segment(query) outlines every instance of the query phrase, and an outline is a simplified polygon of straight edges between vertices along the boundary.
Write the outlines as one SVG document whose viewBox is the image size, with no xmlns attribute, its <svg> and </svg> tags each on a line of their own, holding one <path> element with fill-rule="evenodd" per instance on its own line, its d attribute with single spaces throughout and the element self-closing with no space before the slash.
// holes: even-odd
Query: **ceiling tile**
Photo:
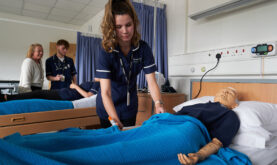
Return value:
<svg viewBox="0 0 277 165">
<path fill-rule="evenodd" d="M 23 0 L 0 0 L 0 6 L 3 7 L 20 8 L 22 8 L 23 2 Z"/>
<path fill-rule="evenodd" d="M 86 13 L 82 12 L 78 14 L 74 19 L 86 19 L 87 20 L 91 19 L 94 15 L 93 13 Z"/>
<path fill-rule="evenodd" d="M 87 4 L 91 2 L 91 0 L 69 0 L 75 3 L 80 3 Z"/>
<path fill-rule="evenodd" d="M 86 6 L 82 11 L 82 13 L 89 13 L 87 14 L 92 13 L 94 14 L 97 13 L 104 8 L 101 8 L 93 6 Z"/>
<path fill-rule="evenodd" d="M 27 16 L 37 18 L 43 19 L 47 18 L 48 14 L 47 13 L 37 12 L 37 11 L 23 10 L 22 14 L 25 16 Z"/>
<path fill-rule="evenodd" d="M 25 2 L 24 5 L 24 9 L 28 10 L 41 12 L 44 13 L 49 13 L 51 9 L 52 8 L 48 6 L 44 6 L 33 3 L 27 2 Z"/>
<path fill-rule="evenodd" d="M 31 17 L 47 20 L 57 21 L 60 22 L 72 24 L 81 25 L 85 23 L 92 18 L 102 10 L 104 9 L 104 5 L 106 4 L 108 0 L 0 0 L 0 12 L 26 16 Z"/>
<path fill-rule="evenodd" d="M 79 11 L 83 9 L 86 5 L 87 4 L 79 3 L 75 3 L 69 0 L 57 0 L 56 6 L 54 7 L 62 9 L 68 9 L 76 11 Z"/>
<path fill-rule="evenodd" d="M 107 0 L 93 0 L 87 5 L 91 6 L 102 7 L 104 8 L 105 4 L 109 1 Z"/>
<path fill-rule="evenodd" d="M 71 17 L 71 18 L 76 16 L 78 13 L 79 12 L 74 11 L 61 9 L 57 8 L 53 8 L 50 14 L 57 15 L 58 16 Z"/>
<path fill-rule="evenodd" d="M 45 6 L 53 7 L 56 3 L 56 0 L 24 0 L 25 4 L 26 2 L 40 5 Z"/>
</svg>

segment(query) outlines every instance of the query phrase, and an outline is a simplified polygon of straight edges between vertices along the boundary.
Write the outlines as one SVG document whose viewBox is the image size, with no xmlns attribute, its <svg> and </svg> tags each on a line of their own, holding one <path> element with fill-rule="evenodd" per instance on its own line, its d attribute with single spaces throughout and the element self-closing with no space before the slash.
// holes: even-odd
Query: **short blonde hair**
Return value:
<svg viewBox="0 0 277 165">
<path fill-rule="evenodd" d="M 133 6 L 129 0 L 109 0 L 109 1 L 105 6 L 105 11 L 103 19 L 101 25 L 101 27 L 103 35 L 102 45 L 105 51 L 108 52 L 112 52 L 113 48 L 114 50 L 118 43 L 116 39 L 115 34 L 115 15 L 119 15 L 128 14 L 131 18 L 133 20 L 134 26 L 134 34 L 131 41 L 133 46 L 137 47 L 139 43 L 139 41 L 141 37 L 140 33 L 138 32 L 139 28 L 139 21 L 137 15 Z"/>
<path fill-rule="evenodd" d="M 38 43 L 35 43 L 30 45 L 28 50 L 26 58 L 27 57 L 28 58 L 32 58 L 34 52 L 36 47 L 41 47 L 43 49 L 42 45 Z"/>
</svg>

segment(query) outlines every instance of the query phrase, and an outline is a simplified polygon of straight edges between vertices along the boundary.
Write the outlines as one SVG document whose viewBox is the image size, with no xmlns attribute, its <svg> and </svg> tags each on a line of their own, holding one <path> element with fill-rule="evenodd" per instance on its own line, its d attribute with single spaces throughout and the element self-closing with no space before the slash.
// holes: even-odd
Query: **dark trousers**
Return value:
<svg viewBox="0 0 277 165">
<path fill-rule="evenodd" d="M 31 86 L 31 90 L 34 91 L 38 90 L 42 90 L 42 87 Z"/>
<path fill-rule="evenodd" d="M 54 90 L 35 90 L 35 91 L 24 93 L 12 95 L 7 95 L 7 99 L 8 101 L 11 100 L 15 100 L 32 99 L 40 99 L 57 100 L 62 100 L 62 99 L 59 94 L 58 91 Z"/>
<path fill-rule="evenodd" d="M 136 115 L 135 117 L 128 119 L 124 120 L 120 120 L 124 127 L 133 126 L 136 124 Z M 109 120 L 107 119 L 101 119 L 100 117 L 100 123 L 102 128 L 107 128 L 111 126 L 111 124 Z"/>
</svg>

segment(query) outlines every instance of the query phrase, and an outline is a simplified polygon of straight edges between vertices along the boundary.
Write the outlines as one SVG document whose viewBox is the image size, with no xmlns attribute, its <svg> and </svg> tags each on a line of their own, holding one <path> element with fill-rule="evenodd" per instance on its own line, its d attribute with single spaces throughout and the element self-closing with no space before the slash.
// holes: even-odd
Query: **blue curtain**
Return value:
<svg viewBox="0 0 277 165">
<path fill-rule="evenodd" d="M 76 59 L 75 64 L 77 72 L 77 81 L 79 85 L 83 82 L 91 81 L 93 80 L 95 76 L 96 64 L 99 53 L 100 55 L 101 45 L 101 39 L 88 36 L 84 36 L 80 33 L 82 32 L 77 32 L 77 40 Z"/>
<path fill-rule="evenodd" d="M 165 13 L 166 9 L 165 6 L 163 9 L 159 8 L 157 8 L 156 29 L 156 49 L 155 62 L 158 68 L 158 72 L 160 72 L 164 74 L 166 79 L 168 77 L 168 73 L 167 52 L 167 30 L 166 11 Z M 140 23 L 140 27 L 141 39 L 147 42 L 152 49 L 153 49 L 154 37 L 154 7 L 146 5 L 139 3 L 133 2 L 134 7 L 137 13 Z M 147 85 L 144 72 L 142 71 L 138 76 L 137 85 L 138 83 L 138 88 L 142 88 L 147 87 Z"/>
<path fill-rule="evenodd" d="M 137 3 L 133 2 L 134 7 L 137 13 L 140 23 L 140 29 L 141 39 L 148 43 L 151 49 L 153 46 L 153 42 L 154 28 L 153 30 L 154 22 L 154 9 L 152 6 L 148 6 L 141 3 Z M 144 72 L 142 70 L 141 72 L 137 78 L 137 84 L 139 89 L 141 89 L 145 87 L 147 87 L 147 85 Z"/>
<path fill-rule="evenodd" d="M 158 70 L 158 72 L 163 73 L 166 79 L 168 78 L 168 57 L 167 52 L 168 54 L 167 45 L 167 27 L 166 10 L 166 6 L 163 7 L 165 8 L 157 8 L 156 28 L 156 51 L 155 60 Z"/>
</svg>

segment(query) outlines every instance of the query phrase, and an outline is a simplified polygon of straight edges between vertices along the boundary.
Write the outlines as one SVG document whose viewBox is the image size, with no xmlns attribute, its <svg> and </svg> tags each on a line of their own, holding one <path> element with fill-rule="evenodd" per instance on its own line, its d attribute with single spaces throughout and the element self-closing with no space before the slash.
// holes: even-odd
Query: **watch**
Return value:
<svg viewBox="0 0 277 165">
<path fill-rule="evenodd" d="M 162 104 L 164 104 L 162 100 L 157 100 L 156 102 L 155 100 L 155 105 L 158 104 L 164 105 Z"/>
</svg>

